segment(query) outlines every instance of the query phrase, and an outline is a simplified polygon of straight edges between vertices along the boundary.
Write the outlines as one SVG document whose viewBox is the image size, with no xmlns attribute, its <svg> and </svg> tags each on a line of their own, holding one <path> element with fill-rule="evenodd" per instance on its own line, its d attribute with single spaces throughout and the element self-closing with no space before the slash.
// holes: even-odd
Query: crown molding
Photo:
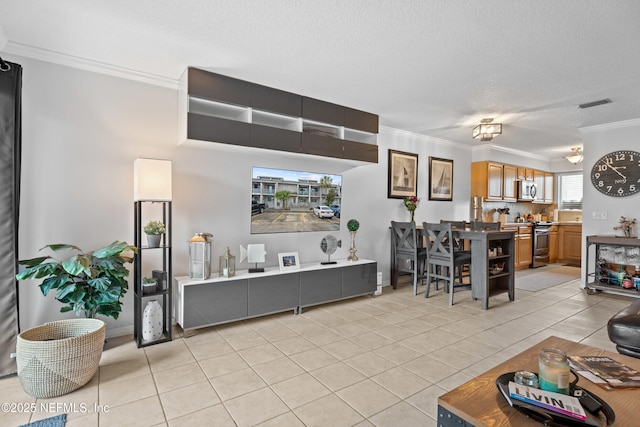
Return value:
<svg viewBox="0 0 640 427">
<path fill-rule="evenodd" d="M 473 153 L 477 153 L 487 151 L 499 151 L 523 157 L 531 158 L 542 161 L 547 161 L 551 160 L 548 157 L 507 147 L 490 144 L 486 144 L 473 147 Z"/>
<path fill-rule="evenodd" d="M 172 89 L 178 89 L 178 80 L 113 65 L 55 52 L 48 50 L 26 45 L 19 43 L 8 41 L 4 47 L 3 51 L 11 54 L 61 65 L 111 76 L 140 82 Z M 2 44 L 2 33 L 0 27 L 0 48 Z"/>
<path fill-rule="evenodd" d="M 578 128 L 579 131 L 584 134 L 599 132 L 613 129 L 617 129 L 629 127 L 640 126 L 640 118 L 636 119 L 632 119 L 628 120 L 609 123 Z"/>
<path fill-rule="evenodd" d="M 467 145 L 439 138 L 417 133 L 410 131 L 390 127 L 386 126 L 378 126 L 381 134 L 383 130 L 387 134 L 399 136 L 405 138 L 412 138 L 423 141 L 427 143 L 431 143 L 445 146 L 450 147 L 454 147 L 458 149 L 471 150 L 471 147 Z"/>
</svg>

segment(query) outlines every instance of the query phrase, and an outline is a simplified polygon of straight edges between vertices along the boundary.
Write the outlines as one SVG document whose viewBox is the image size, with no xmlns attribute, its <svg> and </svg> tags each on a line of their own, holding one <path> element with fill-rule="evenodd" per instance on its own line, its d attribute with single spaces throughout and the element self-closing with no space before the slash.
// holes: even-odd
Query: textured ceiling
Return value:
<svg viewBox="0 0 640 427">
<path fill-rule="evenodd" d="M 572 146 L 582 145 L 579 128 L 640 118 L 640 3 L 636 0 L 534 0 L 404 0 L 400 1 L 382 0 L 136 0 L 0 0 L 0 49 L 12 53 L 38 52 L 82 61 L 87 60 L 176 81 L 187 66 L 201 67 L 223 74 L 380 114 L 380 124 L 468 145 L 481 144 L 471 139 L 471 130 L 482 118 L 493 117 L 503 124 L 503 135 L 493 140 L 493 144 L 553 159 L 568 154 Z M 580 111 L 577 104 L 610 97 L 614 103 Z"/>
</svg>

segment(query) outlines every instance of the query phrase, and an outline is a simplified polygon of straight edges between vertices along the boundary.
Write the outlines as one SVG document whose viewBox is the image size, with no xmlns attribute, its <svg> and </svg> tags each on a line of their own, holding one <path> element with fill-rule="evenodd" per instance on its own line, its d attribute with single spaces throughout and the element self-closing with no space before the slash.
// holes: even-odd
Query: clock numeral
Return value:
<svg viewBox="0 0 640 427">
<path fill-rule="evenodd" d="M 607 192 L 610 192 L 612 190 L 612 186 L 607 186 L 606 189 L 607 187 Z"/>
<path fill-rule="evenodd" d="M 636 190 L 635 184 L 630 184 L 629 189 L 630 192 L 635 192 Z"/>
<path fill-rule="evenodd" d="M 617 153 L 615 156 L 615 160 L 618 161 L 620 161 L 625 160 L 626 156 L 625 157 L 625 153 Z"/>
<path fill-rule="evenodd" d="M 603 172 L 607 170 L 609 165 L 607 163 L 603 163 L 605 164 L 598 165 L 598 170 L 601 172 Z"/>
<path fill-rule="evenodd" d="M 594 175 L 595 179 L 599 179 L 600 177 L 600 173 L 595 173 Z"/>
<path fill-rule="evenodd" d="M 610 157 L 606 157 L 608 158 L 604 159 L 605 163 L 606 164 L 602 166 L 605 166 L 605 170 L 606 169 L 606 165 L 612 164 L 613 162 L 612 158 Z"/>
<path fill-rule="evenodd" d="M 624 193 L 624 190 L 621 188 L 619 188 L 617 192 L 619 193 L 617 194 L 621 194 L 620 195 Z"/>
</svg>

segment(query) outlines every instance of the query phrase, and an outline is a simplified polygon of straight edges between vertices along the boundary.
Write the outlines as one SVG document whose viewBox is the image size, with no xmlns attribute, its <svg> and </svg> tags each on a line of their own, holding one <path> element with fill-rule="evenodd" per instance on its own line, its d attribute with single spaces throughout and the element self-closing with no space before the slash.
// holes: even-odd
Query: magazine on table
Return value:
<svg viewBox="0 0 640 427">
<path fill-rule="evenodd" d="M 579 401 L 576 397 L 554 392 L 547 391 L 515 383 L 511 381 L 508 383 L 510 397 L 539 407 L 548 410 L 583 421 L 587 419 L 586 414 Z"/>
<path fill-rule="evenodd" d="M 609 390 L 617 388 L 640 388 L 640 372 L 610 358 L 605 356 L 568 356 L 570 364 L 575 371 L 582 376 L 601 387 Z"/>
</svg>

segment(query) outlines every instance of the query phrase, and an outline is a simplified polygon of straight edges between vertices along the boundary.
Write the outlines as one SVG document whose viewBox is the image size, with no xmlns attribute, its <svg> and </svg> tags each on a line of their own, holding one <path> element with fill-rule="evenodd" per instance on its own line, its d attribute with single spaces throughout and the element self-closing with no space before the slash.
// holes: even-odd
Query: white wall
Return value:
<svg viewBox="0 0 640 427">
<path fill-rule="evenodd" d="M 604 195 L 595 189 L 591 182 L 590 175 L 593 164 L 605 154 L 618 150 L 629 150 L 640 151 L 640 144 L 637 139 L 640 131 L 640 120 L 635 120 L 596 127 L 582 129 L 584 136 L 584 158 L 583 163 L 584 167 L 583 198 L 583 236 L 594 235 L 612 235 L 621 233 L 613 230 L 613 226 L 618 226 L 619 216 L 640 219 L 640 194 L 624 197 L 612 197 Z M 607 212 L 607 220 L 593 219 L 593 212 Z M 583 237 L 583 259 L 585 250 Z"/>
<path fill-rule="evenodd" d="M 207 149 L 177 144 L 177 91 L 30 59 L 15 57 L 8 59 L 23 65 L 23 156 L 19 253 L 21 259 L 37 256 L 39 248 L 50 243 L 71 243 L 89 251 L 116 240 L 133 241 L 133 161 L 139 157 L 168 159 L 173 161 L 173 267 L 175 276 L 187 274 L 187 241 L 197 230 L 213 233 L 214 266 L 227 245 L 237 257 L 239 244 L 266 243 L 267 266 L 276 266 L 278 252 L 299 251 L 302 263 L 324 260 L 319 244 L 326 232 L 250 235 L 250 215 L 251 167 L 258 166 L 343 174 L 342 230 L 334 234 L 345 242 L 335 258 L 348 257 L 349 235 L 346 226 L 347 219 L 356 218 L 362 224 L 356 240 L 359 257 L 378 261 L 385 285 L 389 280 L 389 224 L 391 220 L 409 220 L 409 215 L 399 199 L 387 199 L 387 153 L 389 148 L 416 153 L 419 157 L 418 195 L 422 201 L 416 213 L 416 221 L 437 221 L 441 218 L 468 219 L 471 151 L 465 147 L 393 129 L 382 128 L 379 137 L 379 164 L 354 167 L 345 161 L 248 149 L 220 149 L 212 143 Z M 60 304 L 51 296 L 43 298 L 35 283 L 20 283 L 20 315 L 22 329 L 72 315 L 59 313 Z M 454 202 L 428 202 L 427 189 L 428 156 L 454 159 Z M 132 331 L 133 317 L 132 290 L 124 300 L 123 312 L 118 320 L 106 319 L 109 336 Z M 246 262 L 239 265 L 240 269 L 249 267 Z"/>
</svg>

